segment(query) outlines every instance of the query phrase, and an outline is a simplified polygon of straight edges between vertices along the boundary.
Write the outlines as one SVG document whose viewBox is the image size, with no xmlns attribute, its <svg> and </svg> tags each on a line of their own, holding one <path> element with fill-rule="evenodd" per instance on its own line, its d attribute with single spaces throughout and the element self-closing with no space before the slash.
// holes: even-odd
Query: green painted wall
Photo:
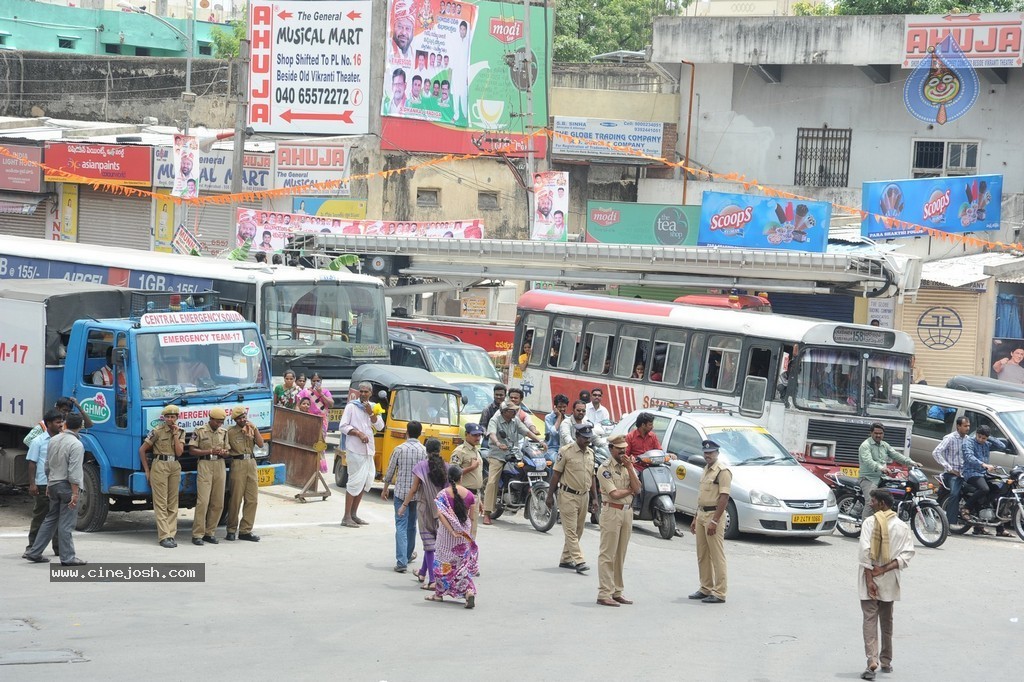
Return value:
<svg viewBox="0 0 1024 682">
<path fill-rule="evenodd" d="M 86 9 L 32 2 L 28 0 L 1 0 L 0 5 L 0 49 L 103 55 L 119 54 L 127 56 L 135 56 L 148 50 L 149 56 L 182 58 L 188 55 L 187 43 L 169 28 L 151 16 L 130 12 Z M 211 30 L 219 24 L 197 21 L 195 25 L 195 58 L 207 58 L 212 55 L 201 54 L 203 48 L 212 50 Z M 181 19 L 165 19 L 185 35 L 189 33 L 188 21 Z M 70 41 L 70 47 L 59 47 L 62 39 Z"/>
</svg>

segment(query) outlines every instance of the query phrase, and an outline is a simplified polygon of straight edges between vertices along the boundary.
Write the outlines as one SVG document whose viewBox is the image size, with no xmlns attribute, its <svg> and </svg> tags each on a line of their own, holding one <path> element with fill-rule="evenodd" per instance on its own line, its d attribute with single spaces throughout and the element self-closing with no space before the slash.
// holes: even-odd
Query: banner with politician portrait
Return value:
<svg viewBox="0 0 1024 682">
<path fill-rule="evenodd" d="M 567 221 L 569 201 L 568 188 L 568 173 L 556 171 L 534 173 L 534 184 L 535 208 L 532 218 L 531 239 L 536 240 L 559 242 L 567 242 Z"/>
<path fill-rule="evenodd" d="M 198 166 L 196 162 L 199 151 L 197 137 L 174 134 L 173 151 L 174 180 L 171 193 L 176 196 L 188 199 L 198 198 Z"/>
<path fill-rule="evenodd" d="M 390 0 L 388 16 L 385 74 L 381 114 L 385 116 L 426 120 L 464 128 L 469 126 L 468 100 L 470 48 L 477 12 L 475 4 L 440 0 Z"/>
</svg>

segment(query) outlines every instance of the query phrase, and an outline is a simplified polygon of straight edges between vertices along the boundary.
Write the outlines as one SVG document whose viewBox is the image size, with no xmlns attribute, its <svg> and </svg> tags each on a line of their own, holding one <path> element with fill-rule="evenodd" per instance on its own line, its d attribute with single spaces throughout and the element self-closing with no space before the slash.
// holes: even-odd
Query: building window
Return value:
<svg viewBox="0 0 1024 682">
<path fill-rule="evenodd" d="M 824 128 L 798 128 L 797 135 L 794 184 L 800 186 L 823 187 L 848 187 L 849 166 L 852 135 L 852 129 L 833 129 Z"/>
<path fill-rule="evenodd" d="M 79 37 L 73 36 L 62 36 L 58 35 L 58 49 L 75 49 Z"/>
<path fill-rule="evenodd" d="M 135 47 L 135 56 L 150 56 L 151 52 L 149 48 L 143 47 Z"/>
<path fill-rule="evenodd" d="M 440 190 L 435 188 L 417 188 L 416 201 L 418 207 L 440 207 Z"/>
<path fill-rule="evenodd" d="M 109 43 L 105 45 L 105 52 L 109 54 L 121 54 L 121 45 L 116 43 Z"/>
<path fill-rule="evenodd" d="M 200 42 L 198 45 L 198 53 L 203 56 L 212 56 L 213 52 L 211 43 L 206 43 Z"/>
<path fill-rule="evenodd" d="M 488 192 L 482 191 L 478 193 L 478 210 L 499 210 L 499 196 L 497 192 Z"/>
<path fill-rule="evenodd" d="M 977 174 L 978 143 L 971 141 L 953 141 L 915 140 L 913 150 L 913 162 L 912 177 L 919 178 L 950 176 L 963 176 Z"/>
</svg>

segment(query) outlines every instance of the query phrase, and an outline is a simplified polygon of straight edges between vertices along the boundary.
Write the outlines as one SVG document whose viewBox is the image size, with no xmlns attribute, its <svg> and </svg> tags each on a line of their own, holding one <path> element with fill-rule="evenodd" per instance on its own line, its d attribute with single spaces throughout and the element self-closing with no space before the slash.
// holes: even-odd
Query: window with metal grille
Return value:
<svg viewBox="0 0 1024 682">
<path fill-rule="evenodd" d="M 849 166 L 852 135 L 852 129 L 808 128 L 798 128 L 797 137 L 794 184 L 800 186 L 827 187 L 848 187 Z"/>
<path fill-rule="evenodd" d="M 416 191 L 416 198 L 417 206 L 422 207 L 436 207 L 440 206 L 440 189 L 428 188 L 418 188 Z"/>
<path fill-rule="evenodd" d="M 978 143 L 971 141 L 954 141 L 914 140 L 912 177 L 918 178 L 973 175 L 977 173 Z"/>
<path fill-rule="evenodd" d="M 73 36 L 62 36 L 58 35 L 58 49 L 75 49 L 77 41 L 79 40 L 79 37 Z"/>
</svg>

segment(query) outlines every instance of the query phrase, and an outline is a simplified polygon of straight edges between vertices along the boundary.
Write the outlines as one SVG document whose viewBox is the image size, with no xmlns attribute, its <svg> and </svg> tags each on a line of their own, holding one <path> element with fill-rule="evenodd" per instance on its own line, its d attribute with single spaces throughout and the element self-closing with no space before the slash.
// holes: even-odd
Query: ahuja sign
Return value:
<svg viewBox="0 0 1024 682">
<path fill-rule="evenodd" d="M 275 188 L 301 188 L 304 195 L 350 196 L 350 185 L 348 181 L 329 187 L 307 187 L 315 184 L 344 179 L 350 175 L 350 148 L 346 146 L 332 145 L 307 145 L 278 143 L 276 153 Z"/>
<path fill-rule="evenodd" d="M 1022 13 L 1017 13 L 987 14 L 907 15 L 905 21 L 905 39 L 903 68 L 914 68 L 923 60 L 929 59 L 931 54 L 947 36 L 952 36 L 963 53 L 965 59 L 973 68 L 992 67 L 1021 67 L 1024 54 L 1024 40 L 1022 36 Z"/>
<path fill-rule="evenodd" d="M 370 47 L 372 4 L 369 0 L 284 0 L 272 3 L 265 0 L 250 2 L 249 36 L 251 43 L 248 124 L 258 132 L 330 134 L 362 134 L 369 131 L 369 103 Z"/>
</svg>

